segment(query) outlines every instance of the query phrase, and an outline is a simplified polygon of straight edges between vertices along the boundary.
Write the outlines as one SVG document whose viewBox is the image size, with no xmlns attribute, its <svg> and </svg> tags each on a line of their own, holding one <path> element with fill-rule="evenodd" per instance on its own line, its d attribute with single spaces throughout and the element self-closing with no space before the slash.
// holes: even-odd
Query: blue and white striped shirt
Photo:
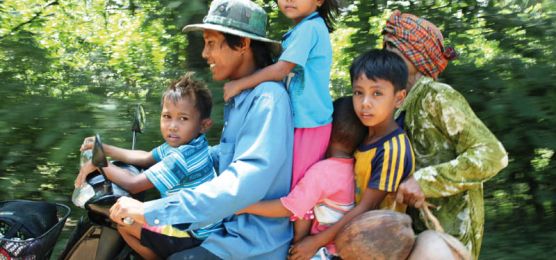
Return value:
<svg viewBox="0 0 556 260">
<path fill-rule="evenodd" d="M 152 156 L 157 163 L 144 172 L 149 181 L 158 189 L 162 197 L 167 197 L 180 190 L 186 188 L 194 188 L 205 182 L 210 180 L 216 177 L 216 173 L 210 156 L 208 150 L 208 143 L 204 134 L 194 139 L 187 144 L 175 148 L 165 143 L 157 147 L 152 150 Z M 205 238 L 212 232 L 221 228 L 221 220 L 215 223 L 196 230 L 191 231 L 197 238 L 201 239 Z M 181 230 L 178 224 L 173 226 Z"/>
</svg>

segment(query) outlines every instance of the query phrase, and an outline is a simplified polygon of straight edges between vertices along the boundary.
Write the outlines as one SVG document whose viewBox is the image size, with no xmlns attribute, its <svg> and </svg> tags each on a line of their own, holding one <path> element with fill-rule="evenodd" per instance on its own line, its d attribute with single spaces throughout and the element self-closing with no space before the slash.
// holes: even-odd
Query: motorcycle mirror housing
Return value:
<svg viewBox="0 0 556 260">
<path fill-rule="evenodd" d="M 146 119 L 145 118 L 145 113 L 143 108 L 142 105 L 138 104 L 137 104 L 135 108 L 134 117 L 132 125 L 132 131 L 138 133 L 143 133 L 144 128 Z"/>
<path fill-rule="evenodd" d="M 102 143 L 99 134 L 96 134 L 95 141 L 93 149 L 93 153 L 92 162 L 97 168 L 101 168 L 109 166 L 102 146 Z"/>
</svg>

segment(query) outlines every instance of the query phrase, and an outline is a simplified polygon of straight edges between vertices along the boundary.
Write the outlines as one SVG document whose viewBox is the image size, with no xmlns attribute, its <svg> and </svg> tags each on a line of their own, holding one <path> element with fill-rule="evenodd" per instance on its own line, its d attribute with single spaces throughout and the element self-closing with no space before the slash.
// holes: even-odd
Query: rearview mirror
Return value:
<svg viewBox="0 0 556 260">
<path fill-rule="evenodd" d="M 99 134 L 96 134 L 95 141 L 93 149 L 92 163 L 98 168 L 102 168 L 108 166 L 107 160 L 103 149 L 101 140 Z"/>
<path fill-rule="evenodd" d="M 138 104 L 135 106 L 134 117 L 132 127 L 132 131 L 135 132 L 142 133 L 145 125 L 145 113 L 143 108 L 142 105 Z"/>
</svg>

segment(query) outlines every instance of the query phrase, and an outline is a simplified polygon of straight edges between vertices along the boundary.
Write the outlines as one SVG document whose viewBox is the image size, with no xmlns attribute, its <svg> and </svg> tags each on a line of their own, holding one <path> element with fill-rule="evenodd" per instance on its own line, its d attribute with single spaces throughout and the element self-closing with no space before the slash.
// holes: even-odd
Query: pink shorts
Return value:
<svg viewBox="0 0 556 260">
<path fill-rule="evenodd" d="M 295 128 L 294 133 L 293 161 L 292 178 L 292 183 L 291 188 L 293 189 L 296 185 L 303 177 L 308 169 L 315 163 L 323 159 L 327 150 L 333 125 L 330 123 L 323 126 L 312 128 Z M 303 218 L 307 219 L 312 218 L 312 212 L 309 215 Z"/>
</svg>

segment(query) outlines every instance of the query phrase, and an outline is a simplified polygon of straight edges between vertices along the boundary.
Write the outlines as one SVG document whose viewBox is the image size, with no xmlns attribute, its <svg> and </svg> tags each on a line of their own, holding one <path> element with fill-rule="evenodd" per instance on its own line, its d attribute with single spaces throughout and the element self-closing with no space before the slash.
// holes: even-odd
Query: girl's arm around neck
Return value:
<svg viewBox="0 0 556 260">
<path fill-rule="evenodd" d="M 266 217 L 275 218 L 289 217 L 293 214 L 285 207 L 284 207 L 279 199 L 273 200 L 261 201 L 244 208 L 235 214 L 252 214 Z"/>
<path fill-rule="evenodd" d="M 228 82 L 224 86 L 224 97 L 225 101 L 227 101 L 238 94 L 242 91 L 251 88 L 253 88 L 264 82 L 269 81 L 279 81 L 285 78 L 297 64 L 281 60 L 260 70 L 248 76 Z"/>
</svg>

